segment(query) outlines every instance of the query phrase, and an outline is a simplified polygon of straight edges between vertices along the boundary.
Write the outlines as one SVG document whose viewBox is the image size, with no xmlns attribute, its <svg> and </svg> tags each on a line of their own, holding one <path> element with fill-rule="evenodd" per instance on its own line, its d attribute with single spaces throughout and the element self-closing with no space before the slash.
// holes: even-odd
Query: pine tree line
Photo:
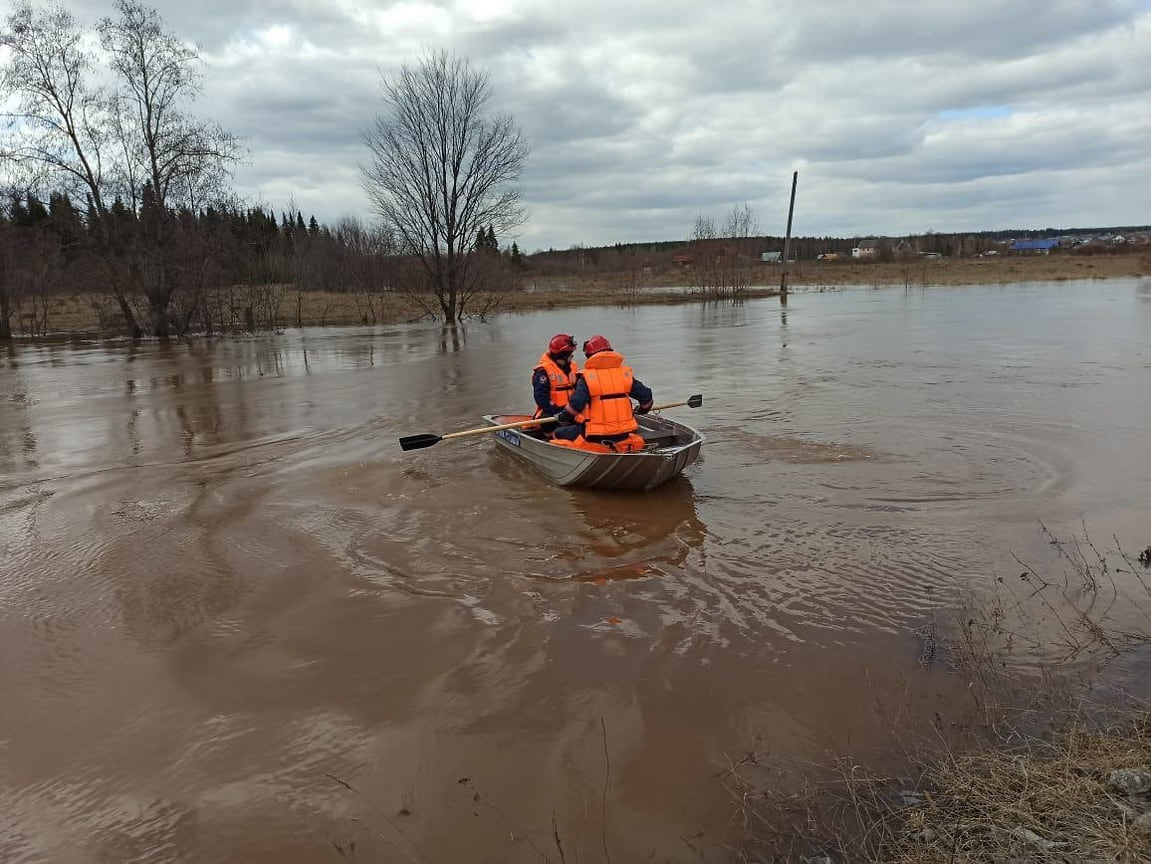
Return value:
<svg viewBox="0 0 1151 864">
<path fill-rule="evenodd" d="M 305 222 L 302 212 L 276 214 L 259 207 L 220 209 L 209 207 L 197 212 L 160 206 L 148 183 L 144 185 L 138 210 L 118 198 L 102 213 L 90 203 L 79 209 L 65 192 L 51 193 L 47 205 L 33 193 L 11 195 L 0 209 L 0 338 L 11 338 L 15 314 L 62 295 L 86 295 L 97 308 L 104 328 L 131 335 L 177 335 L 249 326 L 259 317 L 243 308 L 230 315 L 219 312 L 219 294 L 259 285 L 266 294 L 291 284 L 305 290 L 381 292 L 392 289 L 398 264 L 391 238 L 350 218 L 328 228 L 313 216 Z M 155 309 L 164 309 L 163 323 L 148 318 Z"/>
</svg>

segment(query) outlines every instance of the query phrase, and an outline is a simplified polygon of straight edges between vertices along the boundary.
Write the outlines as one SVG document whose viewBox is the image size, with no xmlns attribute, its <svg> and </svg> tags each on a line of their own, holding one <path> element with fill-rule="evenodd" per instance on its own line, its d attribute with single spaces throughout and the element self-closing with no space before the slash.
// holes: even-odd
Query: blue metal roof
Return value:
<svg viewBox="0 0 1151 864">
<path fill-rule="evenodd" d="M 1021 240 L 1014 242 L 1011 247 L 1011 251 L 1034 251 L 1049 250 L 1058 246 L 1060 240 L 1056 239 L 1042 239 L 1038 240 Z"/>
</svg>

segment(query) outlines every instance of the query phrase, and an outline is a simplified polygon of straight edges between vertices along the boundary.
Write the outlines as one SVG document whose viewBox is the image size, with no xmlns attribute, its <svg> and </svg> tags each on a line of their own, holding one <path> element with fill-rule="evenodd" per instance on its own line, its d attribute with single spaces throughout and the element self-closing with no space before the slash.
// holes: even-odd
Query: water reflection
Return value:
<svg viewBox="0 0 1151 864">
<path fill-rule="evenodd" d="M 440 353 L 448 353 L 449 347 L 451 352 L 458 352 L 467 345 L 467 331 L 465 327 L 453 323 L 450 325 L 445 325 L 440 328 L 439 339 L 439 349 Z"/>
<path fill-rule="evenodd" d="M 682 477 L 655 490 L 643 493 L 624 494 L 582 489 L 565 490 L 573 513 L 573 522 L 581 538 L 578 549 L 570 553 L 582 566 L 573 577 L 577 582 L 644 578 L 665 575 L 682 567 L 690 554 L 701 548 L 707 535 L 707 530 L 696 509 L 694 491 L 689 480 Z"/>
<path fill-rule="evenodd" d="M 32 409 L 36 401 L 31 394 L 18 357 L 18 350 L 14 342 L 6 346 L 7 366 L 0 373 L 0 405 L 3 409 L 3 414 L 0 418 L 0 470 L 14 470 L 19 462 L 26 468 L 34 468 L 37 464 L 36 454 L 38 442 L 32 417 Z"/>
<path fill-rule="evenodd" d="M 699 325 L 703 328 L 722 328 L 738 326 L 744 326 L 747 322 L 747 306 L 744 300 L 737 298 L 732 299 L 707 301 L 699 303 Z"/>
</svg>

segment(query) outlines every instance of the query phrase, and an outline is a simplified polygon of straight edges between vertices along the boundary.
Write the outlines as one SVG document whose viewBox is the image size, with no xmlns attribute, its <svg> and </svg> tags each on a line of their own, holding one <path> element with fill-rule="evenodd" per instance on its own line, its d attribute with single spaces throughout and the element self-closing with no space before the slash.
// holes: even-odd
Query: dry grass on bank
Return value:
<svg viewBox="0 0 1151 864">
<path fill-rule="evenodd" d="M 1151 275 L 1151 253 L 1138 254 L 1079 256 L 1072 255 L 1000 256 L 976 258 L 926 259 L 907 262 L 861 262 L 855 261 L 804 262 L 793 281 L 803 285 L 897 285 L 911 287 L 988 284 L 1008 284 L 1022 282 L 1065 281 L 1133 277 Z"/>
<path fill-rule="evenodd" d="M 938 259 L 907 262 L 804 261 L 789 268 L 789 283 L 798 290 L 845 286 L 884 286 L 924 287 L 938 285 L 1003 284 L 1151 276 L 1151 253 L 1125 255 L 1004 257 L 976 259 Z M 652 272 L 594 273 L 539 278 L 527 271 L 522 289 L 477 297 L 470 312 L 478 316 L 591 306 L 627 306 L 684 303 L 721 299 L 745 299 L 777 295 L 781 270 L 778 265 L 758 265 L 743 272 L 739 279 L 753 287 L 719 297 L 699 291 L 664 291 L 660 289 L 690 287 L 694 274 L 674 267 Z M 412 299 L 398 293 L 318 292 L 302 290 L 290 285 L 240 285 L 218 290 L 212 296 L 214 325 L 223 331 L 272 330 L 290 327 L 391 324 L 420 320 L 426 313 Z M 101 294 L 50 295 L 20 304 L 11 322 L 15 334 L 59 334 L 109 332 L 116 330 L 116 306 L 110 297 Z M 141 321 L 147 318 L 146 309 L 138 303 Z"/>
<path fill-rule="evenodd" d="M 743 861 L 880 862 L 887 864 L 973 864 L 987 862 L 1145 862 L 1151 859 L 1151 798 L 1128 794 L 1111 780 L 1125 774 L 1137 778 L 1151 766 L 1151 714 L 1134 710 L 1124 718 L 1091 731 L 1073 726 L 1089 719 L 1083 716 L 1066 716 L 1059 722 L 1073 725 L 1046 738 L 1020 737 L 1015 742 L 959 754 L 945 753 L 925 762 L 920 783 L 908 789 L 845 758 L 835 766 L 837 773 L 822 780 L 806 779 L 793 793 L 783 795 L 738 781 L 732 783 L 754 841 L 740 854 Z"/>
<path fill-rule="evenodd" d="M 948 258 L 885 262 L 848 259 L 797 262 L 789 267 L 789 284 L 798 287 L 818 287 L 894 285 L 912 287 L 955 285 L 1002 284 L 1037 281 L 1064 281 L 1151 276 L 1151 251 L 1139 253 L 1088 256 L 1072 255 L 997 256 L 981 258 Z M 636 284 L 646 288 L 688 285 L 695 274 L 689 269 L 665 268 L 639 273 L 591 273 L 540 278 L 526 277 L 526 284 L 545 290 L 565 290 L 619 293 L 624 285 Z M 749 268 L 741 274 L 750 285 L 778 287 L 782 267 L 777 264 L 761 264 Z"/>
<path fill-rule="evenodd" d="M 1146 703 L 1100 681 L 1100 667 L 1147 662 L 1151 625 L 1151 547 L 1135 562 L 1117 547 L 1103 554 L 1084 532 L 1084 538 L 1063 542 L 1047 535 L 1065 567 L 1062 576 L 1045 580 L 1024 563 L 1018 589 L 999 582 L 994 594 L 961 610 L 954 638 L 944 647 L 954 673 L 970 695 L 972 708 L 965 724 L 936 722 L 928 731 L 894 728 L 890 746 L 900 770 L 882 772 L 844 755 L 822 765 L 788 766 L 763 753 L 750 753 L 728 771 L 726 783 L 738 804 L 748 842 L 736 855 L 740 861 L 774 862 L 919 864 L 1151 862 L 1151 714 Z"/>
<path fill-rule="evenodd" d="M 223 332 L 265 331 L 306 326 L 388 325 L 416 321 L 428 317 L 424 309 L 403 293 L 344 293 L 303 291 L 290 286 L 259 286 L 240 286 L 218 293 L 238 295 L 237 299 L 215 303 L 228 313 L 215 316 L 216 328 Z M 480 319 L 496 314 L 592 306 L 630 306 L 697 302 L 709 298 L 694 293 L 624 292 L 610 282 L 527 291 L 510 291 L 476 297 L 470 313 Z M 114 300 L 109 296 L 87 294 L 39 298 L 34 307 L 30 304 L 19 305 L 13 319 L 13 332 L 24 335 L 73 334 L 115 332 L 118 315 Z M 777 295 L 776 289 L 758 288 L 741 292 L 739 299 Z M 139 321 L 147 321 L 147 309 L 141 303 L 136 310 Z"/>
</svg>

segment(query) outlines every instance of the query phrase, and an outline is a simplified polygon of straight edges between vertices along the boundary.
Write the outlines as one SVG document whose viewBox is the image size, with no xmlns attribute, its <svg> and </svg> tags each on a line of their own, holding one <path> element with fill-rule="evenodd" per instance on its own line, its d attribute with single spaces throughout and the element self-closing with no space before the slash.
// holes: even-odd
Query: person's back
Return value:
<svg viewBox="0 0 1151 864">
<path fill-rule="evenodd" d="M 575 388 L 566 407 L 555 415 L 559 424 L 555 437 L 587 449 L 629 452 L 643 448 L 642 438 L 636 434 L 639 427 L 634 415 L 650 410 L 653 399 L 651 390 L 635 377 L 633 371 L 605 337 L 596 335 L 584 342 L 584 351 L 587 358 L 584 369 L 578 376 Z M 641 404 L 633 409 L 632 398 Z"/>
<path fill-rule="evenodd" d="M 587 360 L 582 376 L 588 392 L 588 404 L 581 412 L 584 425 L 583 435 L 590 440 L 626 435 L 636 430 L 638 426 L 629 396 L 635 382 L 633 370 L 625 365 L 623 356 L 612 350 L 603 350 L 595 354 Z"/>
<path fill-rule="evenodd" d="M 533 397 L 536 407 L 534 418 L 553 416 L 568 404 L 571 395 L 575 388 L 579 368 L 572 356 L 577 346 L 573 336 L 565 334 L 557 334 L 550 341 L 547 349 L 541 356 L 532 374 Z"/>
</svg>

